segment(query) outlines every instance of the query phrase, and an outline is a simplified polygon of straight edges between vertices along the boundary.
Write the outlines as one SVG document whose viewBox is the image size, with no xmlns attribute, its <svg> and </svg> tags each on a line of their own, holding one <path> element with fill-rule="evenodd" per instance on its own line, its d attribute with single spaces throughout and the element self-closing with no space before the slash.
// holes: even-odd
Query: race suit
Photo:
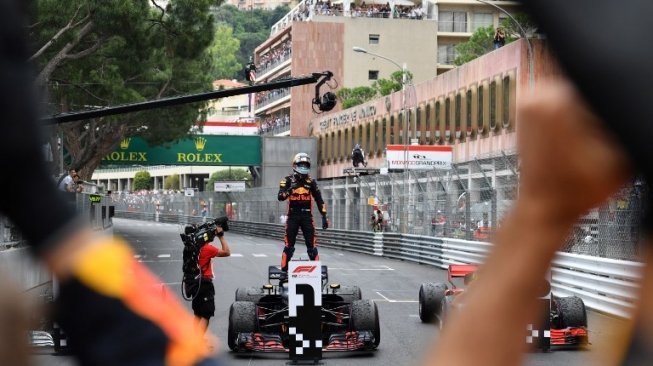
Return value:
<svg viewBox="0 0 653 366">
<path fill-rule="evenodd" d="M 302 177 L 298 174 L 294 174 L 281 179 L 278 195 L 278 200 L 281 201 L 288 199 L 288 208 L 284 242 L 285 246 L 282 255 L 281 266 L 283 271 L 287 271 L 288 263 L 292 257 L 295 249 L 294 247 L 299 228 L 301 227 L 310 260 L 319 260 L 318 251 L 316 243 L 315 227 L 312 214 L 312 202 L 314 198 L 320 212 L 324 217 L 327 213 L 326 206 L 323 200 L 316 181 L 309 176 Z"/>
</svg>

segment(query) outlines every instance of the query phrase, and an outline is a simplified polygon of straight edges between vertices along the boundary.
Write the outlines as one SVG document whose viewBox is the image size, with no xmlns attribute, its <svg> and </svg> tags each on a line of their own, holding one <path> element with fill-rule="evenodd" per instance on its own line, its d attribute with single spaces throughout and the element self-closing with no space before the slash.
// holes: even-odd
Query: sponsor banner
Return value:
<svg viewBox="0 0 653 366">
<path fill-rule="evenodd" d="M 451 146 L 412 145 L 388 145 L 386 155 L 389 169 L 429 170 L 436 169 L 450 169 L 453 158 L 453 150 Z"/>
<path fill-rule="evenodd" d="M 314 360 L 322 358 L 321 307 L 322 294 L 321 290 L 322 268 L 320 261 L 289 261 L 288 273 L 289 334 L 290 338 L 289 349 L 289 356 L 291 360 Z"/>
<path fill-rule="evenodd" d="M 106 155 L 101 162 L 101 166 L 120 165 L 204 165 L 217 166 L 224 165 L 247 166 L 259 166 L 261 162 L 261 136 L 234 136 L 212 135 L 195 135 L 166 146 L 149 146 L 141 137 L 131 137 L 123 139 L 116 150 Z"/>
<path fill-rule="evenodd" d="M 223 181 L 219 182 L 214 182 L 214 192 L 242 192 L 246 191 L 246 186 L 245 182 L 239 181 Z"/>
</svg>

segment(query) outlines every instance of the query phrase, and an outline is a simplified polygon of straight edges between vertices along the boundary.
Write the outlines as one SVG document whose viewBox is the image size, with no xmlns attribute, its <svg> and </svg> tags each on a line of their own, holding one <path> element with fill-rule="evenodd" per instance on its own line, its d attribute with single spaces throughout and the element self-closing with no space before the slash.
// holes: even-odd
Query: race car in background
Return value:
<svg viewBox="0 0 653 366">
<path fill-rule="evenodd" d="M 422 322 L 429 323 L 438 323 L 441 327 L 446 318 L 447 314 L 451 309 L 464 303 L 464 288 L 476 278 L 477 265 L 459 265 L 455 264 L 448 267 L 448 283 L 423 283 L 419 290 L 419 316 Z M 563 297 L 552 296 L 549 302 L 550 346 L 585 346 L 589 344 L 588 338 L 586 309 L 583 300 L 577 296 Z M 460 284 L 461 278 L 464 283 Z"/>
<path fill-rule="evenodd" d="M 235 352 L 289 352 L 289 312 L 287 283 L 279 266 L 268 266 L 268 282 L 260 287 L 237 288 L 235 295 L 235 301 L 230 307 L 227 339 L 229 348 Z M 380 330 L 377 306 L 373 301 L 363 299 L 359 286 L 343 286 L 334 283 L 328 284 L 328 266 L 322 266 L 322 304 L 321 309 L 322 351 L 371 351 L 376 349 L 380 342 Z"/>
</svg>

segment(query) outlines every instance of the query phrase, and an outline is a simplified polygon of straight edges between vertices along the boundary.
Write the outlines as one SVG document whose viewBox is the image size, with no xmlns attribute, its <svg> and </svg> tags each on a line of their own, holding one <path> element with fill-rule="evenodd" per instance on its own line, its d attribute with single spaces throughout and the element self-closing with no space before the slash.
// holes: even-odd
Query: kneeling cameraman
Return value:
<svg viewBox="0 0 653 366">
<path fill-rule="evenodd" d="M 220 249 L 210 244 L 210 240 L 206 241 L 200 248 L 198 262 L 201 279 L 190 284 L 188 291 L 196 295 L 192 298 L 192 307 L 195 317 L 203 333 L 208 328 L 210 317 L 214 316 L 215 310 L 215 289 L 213 283 L 214 275 L 212 265 L 212 258 L 217 257 L 227 257 L 231 255 L 230 249 L 224 234 L 223 228 L 219 225 L 216 225 L 215 234 L 219 240 L 222 248 Z"/>
</svg>

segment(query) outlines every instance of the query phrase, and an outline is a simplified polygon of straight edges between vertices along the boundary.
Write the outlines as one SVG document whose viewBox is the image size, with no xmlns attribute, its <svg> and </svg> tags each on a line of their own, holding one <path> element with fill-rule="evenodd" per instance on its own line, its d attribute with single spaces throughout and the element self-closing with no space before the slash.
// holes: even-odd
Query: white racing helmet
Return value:
<svg viewBox="0 0 653 366">
<path fill-rule="evenodd" d="M 310 167 L 311 163 L 309 154 L 303 153 L 297 153 L 294 157 L 292 163 L 293 170 L 297 173 L 301 175 L 308 175 L 310 171 Z"/>
</svg>

